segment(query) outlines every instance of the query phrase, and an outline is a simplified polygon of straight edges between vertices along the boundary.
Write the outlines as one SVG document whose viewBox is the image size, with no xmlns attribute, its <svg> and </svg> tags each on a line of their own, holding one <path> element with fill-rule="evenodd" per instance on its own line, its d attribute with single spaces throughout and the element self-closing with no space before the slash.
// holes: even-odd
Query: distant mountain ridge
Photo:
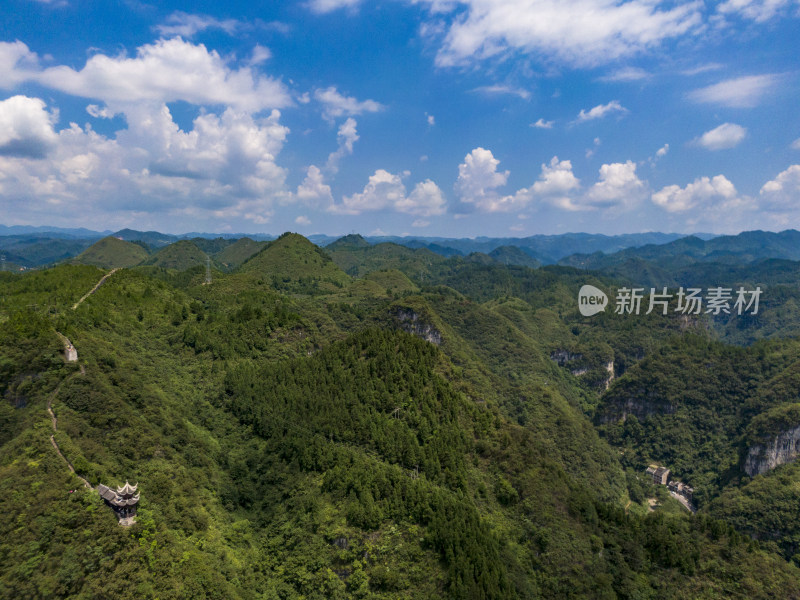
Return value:
<svg viewBox="0 0 800 600">
<path fill-rule="evenodd" d="M 662 268 L 679 268 L 698 263 L 742 264 L 767 259 L 800 260 L 800 232 L 792 229 L 780 232 L 750 231 L 736 235 L 714 236 L 710 234 L 685 235 L 673 233 L 651 232 L 615 235 L 572 233 L 511 238 L 478 237 L 472 238 L 365 236 L 350 234 L 339 238 L 320 234 L 306 237 L 316 245 L 334 251 L 345 248 L 354 249 L 389 243 L 415 250 L 426 249 L 441 257 L 464 256 L 477 253 L 490 256 L 503 263 L 530 266 L 555 264 L 593 270 L 608 270 L 632 261 L 657 261 Z M 86 229 L 67 229 L 20 226 L 8 227 L 0 225 L 0 252 L 6 253 L 6 260 L 30 268 L 73 258 L 107 234 Z M 143 243 L 153 252 L 181 240 L 191 240 L 207 254 L 214 256 L 238 240 L 247 238 L 256 244 L 275 240 L 277 236 L 265 234 L 225 234 L 191 233 L 179 235 L 158 232 L 124 229 L 110 235 L 120 240 Z M 229 260 L 222 261 L 232 269 L 261 248 L 257 246 L 238 245 Z M 19 231 L 36 229 L 37 233 L 2 235 L 3 232 Z"/>
<path fill-rule="evenodd" d="M 577 253 L 560 260 L 558 264 L 591 270 L 612 270 L 621 274 L 635 269 L 640 270 L 645 263 L 672 270 L 703 263 L 718 263 L 728 265 L 750 264 L 769 259 L 778 259 L 795 261 L 800 260 L 800 232 L 792 229 L 780 232 L 750 231 L 736 235 L 720 236 L 706 241 L 695 236 L 689 236 L 660 245 L 650 244 L 644 246 L 627 248 L 613 254 L 604 254 L 597 252 L 589 254 Z"/>
</svg>

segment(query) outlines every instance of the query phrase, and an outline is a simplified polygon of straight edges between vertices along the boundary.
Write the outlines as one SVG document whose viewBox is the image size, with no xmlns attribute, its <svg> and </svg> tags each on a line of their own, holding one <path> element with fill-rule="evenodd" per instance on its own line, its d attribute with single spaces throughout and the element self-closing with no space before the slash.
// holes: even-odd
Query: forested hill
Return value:
<svg viewBox="0 0 800 600">
<path fill-rule="evenodd" d="M 770 514 L 787 520 L 800 499 L 797 473 L 792 462 L 751 478 L 741 470 L 744 453 L 793 424 L 791 382 L 800 347 L 793 339 L 766 341 L 745 350 L 714 341 L 708 319 L 658 315 L 581 317 L 576 292 L 585 282 L 610 291 L 619 281 L 565 267 L 528 268 L 517 250 L 502 251 L 509 265 L 485 255 L 446 258 L 427 250 L 348 239 L 326 251 L 291 233 L 268 243 L 188 242 L 145 260 L 153 264 L 117 270 L 76 306 L 108 271 L 89 265 L 66 265 L 20 274 L 0 274 L 0 598 L 225 598 L 800 598 L 800 561 L 793 527 L 770 527 Z M 694 516 L 644 476 L 649 461 L 662 461 L 697 484 L 700 509 Z M 95 490 L 84 486 L 81 476 L 93 487 L 137 482 L 141 497 L 135 524 L 123 528 Z M 654 410 L 624 421 L 618 409 L 643 398 L 676 410 Z M 665 430 L 697 424 L 672 451 L 664 445 Z M 77 362 L 64 362 L 64 337 L 77 349 Z"/>
</svg>

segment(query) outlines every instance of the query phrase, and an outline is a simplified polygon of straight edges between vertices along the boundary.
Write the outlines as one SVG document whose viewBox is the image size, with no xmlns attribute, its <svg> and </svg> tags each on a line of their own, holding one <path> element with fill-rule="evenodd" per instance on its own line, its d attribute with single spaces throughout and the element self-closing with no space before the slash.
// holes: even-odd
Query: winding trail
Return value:
<svg viewBox="0 0 800 600">
<path fill-rule="evenodd" d="M 47 410 L 51 418 L 53 430 L 54 434 L 50 436 L 50 441 L 57 453 L 64 461 L 67 465 L 70 471 L 83 482 L 84 486 L 89 489 L 94 489 L 92 485 L 84 478 L 77 474 L 72 464 L 64 455 L 61 451 L 55 439 L 54 435 L 57 429 L 57 418 L 52 408 L 52 402 L 59 392 L 62 386 L 69 378 L 67 378 L 60 382 L 54 391 L 48 396 Z"/>
<path fill-rule="evenodd" d="M 112 275 L 120 268 L 113 268 L 110 272 L 103 276 L 91 290 L 87 293 L 77 302 L 73 305 L 72 310 L 76 310 L 81 303 L 94 293 L 95 293 L 100 286 Z"/>
</svg>

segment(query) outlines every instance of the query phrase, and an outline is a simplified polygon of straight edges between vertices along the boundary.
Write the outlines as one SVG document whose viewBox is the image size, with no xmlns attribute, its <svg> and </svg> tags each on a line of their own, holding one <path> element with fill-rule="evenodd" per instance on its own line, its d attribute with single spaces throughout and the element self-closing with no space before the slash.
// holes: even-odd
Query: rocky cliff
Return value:
<svg viewBox="0 0 800 600">
<path fill-rule="evenodd" d="M 744 464 L 744 470 L 751 477 L 768 471 L 782 464 L 793 461 L 800 453 L 800 426 L 783 432 L 763 443 L 750 446 Z"/>
<path fill-rule="evenodd" d="M 440 332 L 423 318 L 417 312 L 410 308 L 399 308 L 395 314 L 401 329 L 436 345 L 440 345 L 442 341 L 442 337 Z"/>
</svg>

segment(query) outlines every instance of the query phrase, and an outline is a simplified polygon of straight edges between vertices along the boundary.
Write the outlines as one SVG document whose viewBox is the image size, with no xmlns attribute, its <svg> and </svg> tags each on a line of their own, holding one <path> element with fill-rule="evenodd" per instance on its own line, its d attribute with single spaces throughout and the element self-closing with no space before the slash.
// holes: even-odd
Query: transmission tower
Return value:
<svg viewBox="0 0 800 600">
<path fill-rule="evenodd" d="M 206 256 L 206 272 L 205 283 L 206 285 L 211 284 L 212 278 L 211 276 L 210 257 Z"/>
</svg>

